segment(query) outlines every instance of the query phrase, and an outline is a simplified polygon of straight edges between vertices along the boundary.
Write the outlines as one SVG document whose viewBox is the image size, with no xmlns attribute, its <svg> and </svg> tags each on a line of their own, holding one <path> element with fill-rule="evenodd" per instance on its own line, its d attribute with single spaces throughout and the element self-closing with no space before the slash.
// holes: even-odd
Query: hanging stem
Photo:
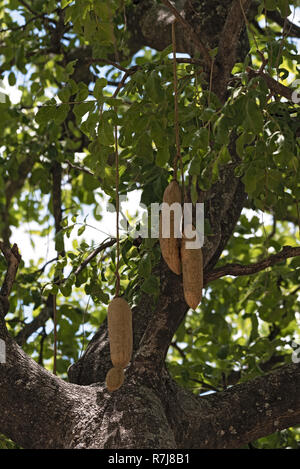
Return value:
<svg viewBox="0 0 300 469">
<path fill-rule="evenodd" d="M 56 368 L 57 368 L 56 364 L 57 360 L 57 314 L 56 299 L 56 295 L 53 295 L 53 313 L 54 331 L 54 348 L 53 367 L 53 374 L 56 375 L 57 373 Z"/>
<path fill-rule="evenodd" d="M 177 181 L 178 158 L 180 162 L 181 178 L 182 185 L 183 203 L 185 200 L 184 172 L 184 171 L 180 145 L 179 122 L 178 101 L 178 84 L 177 71 L 176 48 L 176 36 L 175 29 L 176 19 L 172 24 L 172 37 L 173 59 L 173 71 L 174 93 L 174 123 L 175 129 L 176 151 L 176 155 L 174 159 L 173 167 L 174 171 L 173 179 Z"/>
<path fill-rule="evenodd" d="M 176 52 L 176 42 L 175 27 L 176 19 L 172 24 L 172 36 L 173 58 L 173 72 L 174 94 L 174 117 L 175 131 L 176 151 L 176 155 L 174 161 L 174 180 L 177 180 L 177 172 L 178 160 L 180 157 L 180 145 L 179 128 L 178 105 L 178 82 L 177 75 Z"/>
<path fill-rule="evenodd" d="M 115 297 L 119 296 L 120 290 L 120 280 L 119 267 L 120 251 L 119 228 L 119 162 L 118 143 L 117 124 L 114 128 L 115 146 L 115 153 L 116 175 L 116 241 L 117 239 L 116 248 L 116 278 Z"/>
</svg>

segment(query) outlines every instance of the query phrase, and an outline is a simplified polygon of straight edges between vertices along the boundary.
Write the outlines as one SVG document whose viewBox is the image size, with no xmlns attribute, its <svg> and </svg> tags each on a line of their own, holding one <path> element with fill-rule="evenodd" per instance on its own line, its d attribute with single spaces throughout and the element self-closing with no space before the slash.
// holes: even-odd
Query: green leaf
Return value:
<svg viewBox="0 0 300 469">
<path fill-rule="evenodd" d="M 11 71 L 8 77 L 8 82 L 10 86 L 14 86 L 16 83 L 16 78 L 14 73 L 12 72 Z"/>
<path fill-rule="evenodd" d="M 86 225 L 84 225 L 80 227 L 77 232 L 77 236 L 81 236 L 84 232 L 86 228 Z"/>
<path fill-rule="evenodd" d="M 68 115 L 70 108 L 71 107 L 67 104 L 62 104 L 55 109 L 55 112 L 54 119 L 57 124 L 60 124 L 64 122 Z"/>
<path fill-rule="evenodd" d="M 246 191 L 248 194 L 252 194 L 256 189 L 257 180 L 254 170 L 253 172 L 253 168 L 250 167 L 246 172 L 242 180 L 244 180 L 243 181 L 245 185 Z"/>
<path fill-rule="evenodd" d="M 149 76 L 145 85 L 146 91 L 150 98 L 154 103 L 161 104 L 164 98 L 164 93 L 161 82 L 158 75 L 156 71 L 152 71 Z"/>
<path fill-rule="evenodd" d="M 138 267 L 138 271 L 140 275 L 144 278 L 148 278 L 151 274 L 151 266 L 152 268 L 150 256 L 147 256 L 141 260 Z"/>
<path fill-rule="evenodd" d="M 63 103 L 68 102 L 71 94 L 71 90 L 70 86 L 67 85 L 58 92 L 58 96 L 59 98 Z"/>
<path fill-rule="evenodd" d="M 82 82 L 81 81 L 78 85 L 78 91 L 75 100 L 77 102 L 85 101 L 86 99 L 89 95 L 89 90 L 86 84 Z"/>
<path fill-rule="evenodd" d="M 82 118 L 86 113 L 94 110 L 95 104 L 92 102 L 87 101 L 80 104 L 76 104 L 74 107 L 73 111 L 76 117 L 78 123 L 80 123 Z"/>
<path fill-rule="evenodd" d="M 99 137 L 99 141 L 104 145 L 113 145 L 114 143 L 114 127 L 113 125 L 109 123 L 107 119 L 103 117 L 101 121 L 100 122 L 98 132 Z"/>
<path fill-rule="evenodd" d="M 281 13 L 282 18 L 285 18 L 289 16 L 292 12 L 290 8 L 289 0 L 277 0 L 278 4 L 278 7 Z"/>
<path fill-rule="evenodd" d="M 59 288 L 60 291 L 64 297 L 70 297 L 72 292 L 72 286 L 68 284 L 64 285 L 60 285 Z"/>
<path fill-rule="evenodd" d="M 107 80 L 104 78 L 100 78 L 96 81 L 93 93 L 96 99 L 100 101 L 103 96 L 103 89 L 107 84 Z"/>
<path fill-rule="evenodd" d="M 168 146 L 164 146 L 166 147 L 158 148 L 156 158 L 156 164 L 161 167 L 164 167 L 168 162 L 170 158 L 169 148 Z"/>
<path fill-rule="evenodd" d="M 50 104 L 49 105 L 45 104 L 40 108 L 35 117 L 36 120 L 38 124 L 48 124 L 55 118 L 56 110 L 56 105 Z"/>
<path fill-rule="evenodd" d="M 159 280 L 157 277 L 153 276 L 149 277 L 144 281 L 144 282 L 141 287 L 142 291 L 150 295 L 157 295 L 159 291 Z"/>
<path fill-rule="evenodd" d="M 64 248 L 64 244 L 63 231 L 61 231 L 63 230 L 59 231 L 55 237 L 55 248 L 57 252 L 62 252 Z"/>
<path fill-rule="evenodd" d="M 257 134 L 261 132 L 263 127 L 263 117 L 261 111 L 255 101 L 251 99 L 248 99 L 246 103 L 246 119 L 244 120 L 244 124 L 247 129 L 252 131 Z"/>
<path fill-rule="evenodd" d="M 227 356 L 229 352 L 229 345 L 227 344 L 225 345 L 221 345 L 218 350 L 217 355 L 218 358 L 221 359 L 225 359 Z"/>
<path fill-rule="evenodd" d="M 209 50 L 209 54 L 211 57 L 212 58 L 216 57 L 216 56 L 218 52 L 218 47 L 217 47 L 213 49 L 211 49 Z"/>
<path fill-rule="evenodd" d="M 61 8 L 63 9 L 74 0 L 61 0 Z"/>
</svg>

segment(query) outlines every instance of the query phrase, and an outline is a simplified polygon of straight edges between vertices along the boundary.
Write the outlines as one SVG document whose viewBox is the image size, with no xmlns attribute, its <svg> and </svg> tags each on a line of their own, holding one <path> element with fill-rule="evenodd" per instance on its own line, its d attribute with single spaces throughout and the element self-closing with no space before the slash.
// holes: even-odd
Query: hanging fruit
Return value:
<svg viewBox="0 0 300 469">
<path fill-rule="evenodd" d="M 119 223 L 119 213 L 120 209 L 119 196 L 119 165 L 118 142 L 118 133 L 116 125 L 114 130 L 115 146 L 116 176 L 116 263 L 116 275 L 115 296 L 108 308 L 107 321 L 108 319 L 108 332 L 110 348 L 110 354 L 113 367 L 108 372 L 106 376 L 106 384 L 108 391 L 112 392 L 120 388 L 124 381 L 124 369 L 130 362 L 132 354 L 133 343 L 132 320 L 132 312 L 130 307 L 125 299 L 119 296 L 120 290 L 120 275 L 119 271 L 120 259 L 120 246 Z"/>
<path fill-rule="evenodd" d="M 167 209 L 163 207 L 160 214 L 159 237 L 161 251 L 164 259 L 171 271 L 180 276 L 181 270 L 179 238 L 174 235 L 180 232 L 181 217 L 175 215 L 175 211 Z M 173 180 L 167 187 L 164 192 L 163 198 L 163 202 L 170 206 L 174 203 L 178 203 L 181 204 L 181 190 L 177 181 Z M 170 227 L 169 237 L 163 237 L 163 220 L 168 219 L 170 222 Z"/>
<path fill-rule="evenodd" d="M 110 354 L 113 367 L 107 374 L 106 379 L 106 384 L 109 391 L 114 391 L 122 385 L 124 380 L 124 369 L 129 363 L 131 359 L 133 343 L 132 322 L 132 311 L 126 300 L 121 297 L 115 297 L 110 304 L 108 308 L 108 329 L 110 348 Z"/>
<path fill-rule="evenodd" d="M 190 308 L 196 309 L 202 299 L 203 279 L 203 261 L 202 250 L 199 246 L 194 249 L 189 246 L 189 243 L 199 243 L 195 234 L 193 238 L 190 237 L 191 233 L 196 231 L 192 225 L 187 225 L 183 234 L 181 248 L 181 255 L 183 279 L 184 296 L 186 302 Z"/>
</svg>

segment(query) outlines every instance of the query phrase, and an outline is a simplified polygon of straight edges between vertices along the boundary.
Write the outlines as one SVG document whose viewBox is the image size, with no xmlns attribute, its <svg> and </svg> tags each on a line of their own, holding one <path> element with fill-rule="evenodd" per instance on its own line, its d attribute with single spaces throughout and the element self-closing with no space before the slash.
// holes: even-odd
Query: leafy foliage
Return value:
<svg viewBox="0 0 300 469">
<path fill-rule="evenodd" d="M 23 261 L 11 298 L 7 323 L 10 331 L 16 338 L 25 325 L 40 314 L 49 295 L 57 295 L 58 315 L 58 373 L 65 379 L 68 366 L 79 357 L 92 334 L 106 317 L 106 308 L 113 291 L 116 266 L 115 246 L 104 251 L 76 275 L 76 270 L 100 243 L 87 241 L 84 236 L 89 225 L 103 218 L 101 206 L 105 197 L 115 204 L 114 127 L 118 126 L 120 159 L 120 194 L 128 194 L 137 189 L 141 191 L 141 202 L 148 206 L 161 201 L 163 192 L 170 178 L 175 155 L 173 75 L 170 47 L 159 52 L 143 47 L 132 59 L 129 48 L 130 35 L 126 28 L 124 9 L 132 1 L 67 0 L 42 2 L 38 0 L 23 2 L 1 0 L 0 13 L 3 28 L 0 38 L 1 74 L 22 97 L 15 105 L 8 94 L 0 105 L 0 122 L 2 141 L 0 151 L 0 229 L 3 237 L 8 225 L 14 231 L 29 226 L 27 233 L 34 247 L 50 245 L 60 252 L 67 246 L 64 256 L 45 266 L 49 259 L 46 250 L 41 257 Z M 236 175 L 242 178 L 248 195 L 247 204 L 218 265 L 234 262 L 249 264 L 280 250 L 285 245 L 299 245 L 300 161 L 299 136 L 299 105 L 271 95 L 263 77 L 249 78 L 249 64 L 257 69 L 262 65 L 262 53 L 267 60 L 266 72 L 286 85 L 299 78 L 297 46 L 287 37 L 278 40 L 278 25 L 266 19 L 267 11 L 275 11 L 284 17 L 299 3 L 285 0 L 266 0 L 260 2 L 253 24 L 249 30 L 250 51 L 244 62 L 235 64 L 226 102 L 222 103 L 209 88 L 209 80 L 198 62 L 178 63 L 180 135 L 185 173 L 194 202 L 218 180 L 221 167 L 235 160 Z M 190 312 L 176 334 L 168 356 L 168 368 L 176 380 L 196 393 L 219 391 L 232 384 L 250 379 L 285 363 L 291 362 L 292 342 L 299 340 L 299 299 L 300 261 L 296 258 L 251 276 L 219 279 L 208 286 L 199 310 Z M 124 235 L 121 244 L 121 289 L 131 303 L 137 303 L 142 294 L 152 295 L 155 304 L 159 293 L 159 278 L 152 273 L 160 258 L 157 239 L 145 239 L 138 247 L 133 236 Z M 44 327 L 37 330 L 24 346 L 24 350 L 45 367 L 51 369 L 53 364 L 53 323 L 50 317 Z M 55 234 L 53 218 L 52 170 L 54 162 L 60 162 L 63 173 L 62 205 L 64 210 L 61 231 Z M 290 429 L 254 443 L 259 448 L 296 447 L 299 443 L 299 431 Z M 120 83 L 125 72 L 128 76 L 120 88 L 113 87 L 111 83 Z M 0 275 L 5 272 L 6 264 L 0 258 Z M 0 439 L 0 447 L 11 447 L 11 443 Z"/>
</svg>

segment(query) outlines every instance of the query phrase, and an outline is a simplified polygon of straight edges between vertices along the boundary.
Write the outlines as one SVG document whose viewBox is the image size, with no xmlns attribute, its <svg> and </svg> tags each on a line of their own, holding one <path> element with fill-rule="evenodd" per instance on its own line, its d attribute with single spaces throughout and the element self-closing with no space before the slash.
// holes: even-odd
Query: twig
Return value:
<svg viewBox="0 0 300 469">
<path fill-rule="evenodd" d="M 103 243 L 91 253 L 87 256 L 87 257 L 77 268 L 73 274 L 77 275 L 76 276 L 80 274 L 81 272 L 99 253 L 107 248 L 112 246 L 116 243 L 116 239 L 114 238 L 111 239 L 111 240 L 104 243 Z"/>
<path fill-rule="evenodd" d="M 171 341 L 171 346 L 176 349 L 184 360 L 186 359 L 185 353 L 183 351 L 174 340 L 172 343 Z"/>
<path fill-rule="evenodd" d="M 196 378 L 191 378 L 191 381 L 198 383 L 204 388 L 208 390 L 210 390 L 216 392 L 220 392 L 220 389 L 219 389 L 214 386 L 204 382 L 203 380 L 195 379 Z"/>
<path fill-rule="evenodd" d="M 120 90 L 124 85 L 125 87 L 125 82 L 129 76 L 135 73 L 139 67 L 135 66 L 125 72 L 114 93 L 112 96 L 112 98 L 116 98 Z"/>
<path fill-rule="evenodd" d="M 40 268 L 35 271 L 34 274 L 35 275 L 39 273 L 39 274 L 43 273 L 45 269 L 49 264 L 58 260 L 58 257 L 56 257 L 48 261 Z"/>
<path fill-rule="evenodd" d="M 176 149 L 176 153 L 173 164 L 174 172 L 173 176 L 174 180 L 177 180 L 177 172 L 178 158 L 180 161 L 182 172 L 182 191 L 184 187 L 184 176 L 183 172 L 181 155 L 180 140 L 179 116 L 178 105 L 178 80 L 177 76 L 176 55 L 176 38 L 175 27 L 176 23 L 175 20 L 172 24 L 172 37 L 173 59 L 173 77 L 174 85 L 173 83 L 174 91 L 174 125 L 175 135 Z"/>
<path fill-rule="evenodd" d="M 270 241 L 275 234 L 276 232 L 277 221 L 275 216 L 273 216 L 273 220 L 272 229 L 269 235 L 268 235 L 266 240 L 269 241 Z"/>
<path fill-rule="evenodd" d="M 94 64 L 92 63 L 98 64 L 99 62 L 102 63 L 109 65 L 111 65 L 120 70 L 126 73 L 127 71 L 128 73 L 130 69 L 128 69 L 122 66 L 116 62 L 114 61 L 108 60 L 110 59 L 100 58 L 94 59 L 88 58 L 87 61 L 90 64 Z"/>
<path fill-rule="evenodd" d="M 52 167 L 52 201 L 53 213 L 55 224 L 55 235 L 58 236 L 62 231 L 62 188 L 61 190 L 62 182 L 62 170 L 61 163 L 55 160 Z M 54 334 L 54 346 L 53 369 L 53 374 L 56 375 L 57 351 L 57 308 L 56 297 L 55 293 L 52 297 L 52 310 L 53 314 Z M 58 248 L 57 244 L 56 246 L 57 257 L 65 256 L 64 240 L 62 236 L 61 244 Z M 51 303 L 51 294 L 47 300 Z M 54 277 L 54 283 L 56 279 L 57 281 L 57 277 Z"/>
<path fill-rule="evenodd" d="M 250 67 L 247 67 L 246 70 L 248 74 L 249 78 L 262 77 L 265 81 L 268 87 L 272 92 L 284 97 L 290 101 L 293 102 L 292 96 L 294 91 L 288 87 L 280 83 L 271 77 L 270 75 L 263 71 L 259 70 L 255 70 Z"/>
<path fill-rule="evenodd" d="M 86 258 L 77 268 L 72 274 L 79 275 L 84 269 L 99 253 L 103 251 L 107 248 L 112 246 L 117 242 L 116 238 L 112 238 L 108 241 L 104 242 L 97 248 L 89 254 Z M 142 242 L 142 238 L 138 237 L 137 239 L 133 240 L 133 245 L 139 247 Z"/>
<path fill-rule="evenodd" d="M 26 22 L 22 25 L 21 25 L 14 27 L 9 27 L 4 29 L 0 29 L 0 33 L 2 33 L 12 31 L 17 31 L 22 29 L 25 30 L 28 25 L 32 22 L 38 18 L 39 18 L 40 15 L 30 18 L 27 22 Z"/>
<path fill-rule="evenodd" d="M 30 5 L 24 0 L 19 0 L 19 3 L 22 5 L 29 11 L 33 14 L 36 15 L 38 14 L 38 12 L 32 9 Z"/>
<path fill-rule="evenodd" d="M 47 336 L 46 330 L 44 325 L 41 333 L 40 334 L 40 348 L 38 362 L 39 365 L 43 366 L 43 365 L 44 357 L 43 359 L 44 353 L 44 342 Z"/>
<path fill-rule="evenodd" d="M 83 172 L 92 176 L 95 177 L 94 173 L 88 169 L 77 165 L 75 165 L 68 160 L 64 161 L 67 163 L 69 167 L 75 170 Z"/>
</svg>

